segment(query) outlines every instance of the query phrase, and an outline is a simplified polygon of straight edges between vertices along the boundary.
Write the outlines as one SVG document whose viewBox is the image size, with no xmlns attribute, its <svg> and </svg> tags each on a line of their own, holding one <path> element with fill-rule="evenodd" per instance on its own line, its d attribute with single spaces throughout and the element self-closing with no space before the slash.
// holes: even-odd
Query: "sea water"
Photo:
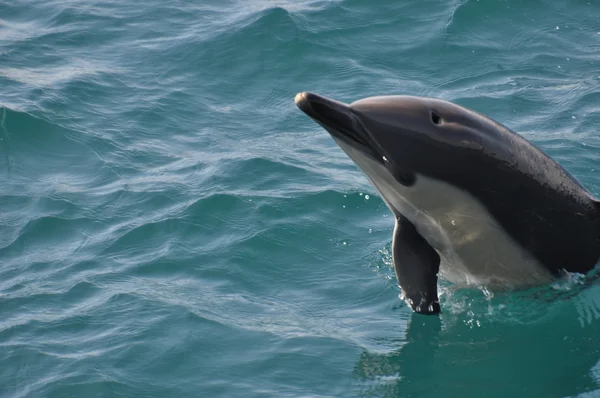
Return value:
<svg viewBox="0 0 600 398">
<path fill-rule="evenodd" d="M 11 0 L 0 4 L 0 397 L 600 397 L 600 291 L 597 284 L 584 288 L 578 278 L 525 292 L 491 294 L 485 288 L 462 291 L 440 280 L 442 313 L 438 318 L 414 314 L 401 299 L 389 254 L 394 219 L 365 177 L 324 131 L 293 105 L 295 93 L 308 90 L 347 102 L 374 95 L 404 94 L 439 97 L 477 110 L 521 133 L 561 163 L 594 194 L 600 194 L 600 5 L 597 1 L 519 0 L 336 0 L 205 0 L 201 1 Z"/>
</svg>

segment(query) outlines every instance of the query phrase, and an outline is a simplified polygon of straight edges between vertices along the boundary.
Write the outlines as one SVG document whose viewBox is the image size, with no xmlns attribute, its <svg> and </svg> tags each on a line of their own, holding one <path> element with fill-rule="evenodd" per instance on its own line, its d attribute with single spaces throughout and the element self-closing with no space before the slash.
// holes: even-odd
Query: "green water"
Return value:
<svg viewBox="0 0 600 398">
<path fill-rule="evenodd" d="M 580 291 L 578 283 L 521 293 L 487 295 L 482 291 L 457 291 L 442 281 L 441 317 L 415 316 L 400 299 L 390 257 L 393 217 L 364 176 L 321 128 L 294 107 L 293 98 L 298 91 L 314 91 L 346 102 L 384 93 L 441 97 L 485 113 L 524 135 L 560 162 L 592 192 L 600 195 L 600 3 L 595 1 L 441 0 L 380 1 L 232 0 L 119 2 L 70 0 L 0 2 L 0 358 L 0 397 L 600 397 L 600 286 Z"/>
</svg>

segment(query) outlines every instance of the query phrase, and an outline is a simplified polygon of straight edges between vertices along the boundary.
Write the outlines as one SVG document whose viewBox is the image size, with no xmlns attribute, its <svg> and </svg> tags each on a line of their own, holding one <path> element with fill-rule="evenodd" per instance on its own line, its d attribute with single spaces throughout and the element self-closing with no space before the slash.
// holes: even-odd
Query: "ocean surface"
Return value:
<svg viewBox="0 0 600 398">
<path fill-rule="evenodd" d="M 490 294 L 486 289 L 458 290 L 441 280 L 441 317 L 415 315 L 400 298 L 390 253 L 394 219 L 372 186 L 324 130 L 295 107 L 293 100 L 298 91 L 312 91 L 347 102 L 374 95 L 403 94 L 439 97 L 475 109 L 516 130 L 556 159 L 595 195 L 600 194 L 600 2 L 593 0 L 372 0 L 221 0 L 183 1 L 9 0 L 0 2 L 0 397 L 600 397 L 600 284 L 584 288 L 579 278 L 524 292 Z"/>
</svg>

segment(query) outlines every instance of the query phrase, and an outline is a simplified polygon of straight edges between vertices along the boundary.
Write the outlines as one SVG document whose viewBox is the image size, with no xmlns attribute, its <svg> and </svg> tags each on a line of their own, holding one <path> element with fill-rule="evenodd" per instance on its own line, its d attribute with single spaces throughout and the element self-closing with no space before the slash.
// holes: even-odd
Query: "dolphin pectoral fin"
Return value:
<svg viewBox="0 0 600 398">
<path fill-rule="evenodd" d="M 401 215 L 397 217 L 394 231 L 392 247 L 394 267 L 396 275 L 406 301 L 415 312 L 426 314 L 437 314 L 441 311 L 437 291 L 437 283 L 440 261 L 439 255 L 419 233 L 411 222 Z"/>
</svg>

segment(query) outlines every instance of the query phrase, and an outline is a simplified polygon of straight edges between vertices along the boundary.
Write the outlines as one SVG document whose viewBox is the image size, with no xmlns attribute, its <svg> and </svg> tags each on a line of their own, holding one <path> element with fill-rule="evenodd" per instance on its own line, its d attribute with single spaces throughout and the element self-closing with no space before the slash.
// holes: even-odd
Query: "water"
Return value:
<svg viewBox="0 0 600 398">
<path fill-rule="evenodd" d="M 389 255 L 393 220 L 378 195 L 328 135 L 292 104 L 295 93 L 309 90 L 347 102 L 379 94 L 427 95 L 451 100 L 484 113 L 515 129 L 553 156 L 595 194 L 600 194 L 600 4 L 594 1 L 443 0 L 382 1 L 236 0 L 195 2 L 40 1 L 17 0 L 0 3 L 0 385 L 1 397 L 482 397 L 600 397 L 600 288 L 581 289 L 577 281 L 522 294 L 490 294 L 485 291 L 456 291 L 444 283 L 441 299 L 444 312 L 439 318 L 414 315 L 400 299 Z"/>
</svg>

